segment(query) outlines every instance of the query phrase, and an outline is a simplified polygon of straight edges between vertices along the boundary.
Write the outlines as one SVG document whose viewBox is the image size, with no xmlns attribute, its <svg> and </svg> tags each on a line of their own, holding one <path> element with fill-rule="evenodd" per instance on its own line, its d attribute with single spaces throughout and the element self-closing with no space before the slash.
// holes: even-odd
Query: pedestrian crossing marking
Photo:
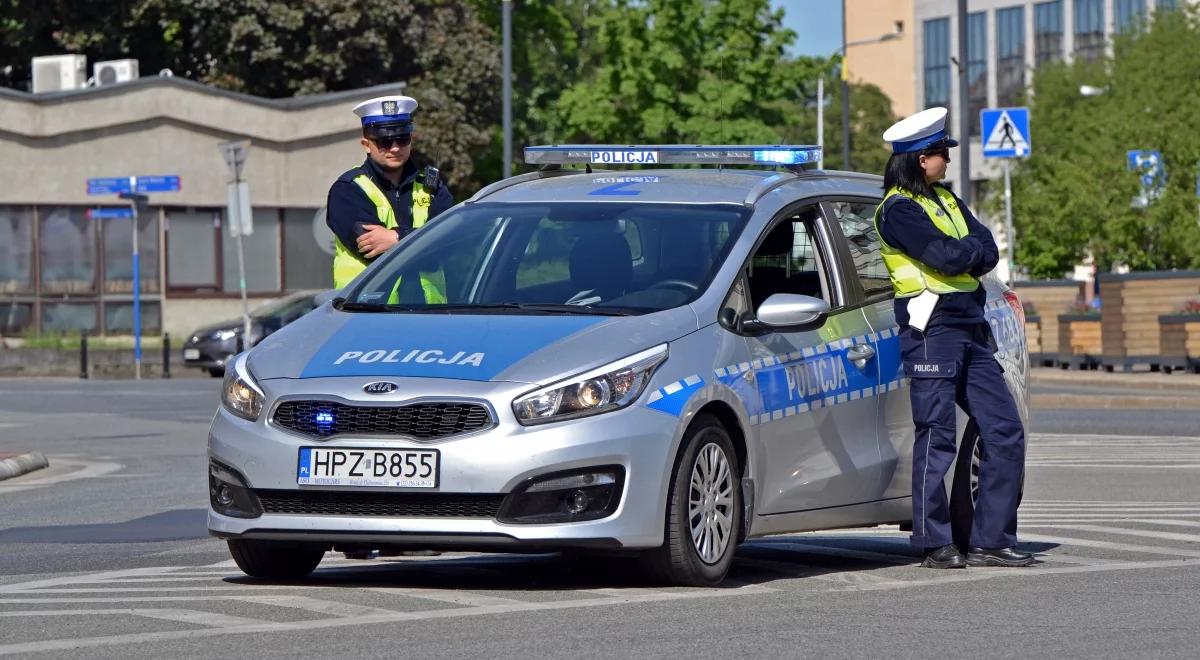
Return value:
<svg viewBox="0 0 1200 660">
<path fill-rule="evenodd" d="M 983 144 L 984 157 L 1023 157 L 1030 154 L 1031 148 L 1028 133 L 1029 116 L 1027 108 L 1008 108 L 1004 109 L 986 109 L 981 112 L 982 133 L 987 136 Z"/>
</svg>

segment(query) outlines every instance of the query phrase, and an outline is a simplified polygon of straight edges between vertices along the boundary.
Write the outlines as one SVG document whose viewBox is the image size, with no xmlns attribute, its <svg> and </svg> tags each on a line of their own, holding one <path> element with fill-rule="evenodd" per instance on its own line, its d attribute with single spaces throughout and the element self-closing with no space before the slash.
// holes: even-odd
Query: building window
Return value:
<svg viewBox="0 0 1200 660">
<path fill-rule="evenodd" d="M 1063 25 L 1063 10 L 1061 0 L 1037 3 L 1034 8 L 1035 46 L 1035 64 L 1040 65 L 1047 62 L 1061 61 L 1062 55 Z"/>
<path fill-rule="evenodd" d="M 117 218 L 100 220 L 104 253 L 104 293 L 132 293 L 132 218 Z M 156 210 L 139 213 L 138 222 L 139 278 L 142 292 L 159 293 L 159 247 L 158 214 Z"/>
<path fill-rule="evenodd" d="M 33 247 L 34 215 L 32 207 L 0 207 L 0 293 L 33 292 Z M 0 319 L 0 327 L 3 327 L 3 319 Z"/>
<path fill-rule="evenodd" d="M 41 306 L 41 331 L 48 333 L 73 333 L 83 331 L 92 332 L 97 328 L 96 305 L 92 303 L 43 302 Z"/>
<path fill-rule="evenodd" d="M 1177 8 L 1177 0 L 1157 0 L 1156 5 L 1156 10 L 1172 10 Z"/>
<path fill-rule="evenodd" d="M 87 209 L 80 207 L 54 207 L 43 210 L 39 225 L 39 242 L 41 257 L 41 294 L 62 294 L 91 293 L 96 292 L 96 243 L 94 222 L 87 217 Z"/>
<path fill-rule="evenodd" d="M 253 233 L 242 238 L 244 254 L 246 290 L 251 293 L 279 293 L 281 289 L 279 274 L 279 209 L 254 208 L 252 212 L 253 218 Z M 226 293 L 240 293 L 237 246 L 237 239 L 231 237 L 226 229 L 221 232 L 222 239 L 223 289 Z"/>
<path fill-rule="evenodd" d="M 167 284 L 169 288 L 202 289 L 212 290 L 219 288 L 216 245 L 216 234 L 219 230 L 219 213 L 211 210 L 175 209 L 167 211 L 166 222 L 167 262 Z"/>
<path fill-rule="evenodd" d="M 319 209 L 285 209 L 283 219 L 283 247 L 284 287 L 288 290 L 311 289 L 329 289 L 333 287 L 332 268 L 334 236 L 326 224 L 325 208 Z"/>
<path fill-rule="evenodd" d="M 105 301 L 104 314 L 105 319 L 104 328 L 106 334 L 133 334 L 133 302 L 109 302 Z M 143 334 L 159 334 L 161 330 L 161 310 L 159 302 L 140 302 L 141 330 Z"/>
<path fill-rule="evenodd" d="M 950 107 L 950 45 L 949 17 L 924 21 L 924 69 L 925 107 L 933 107 L 937 106 Z"/>
<path fill-rule="evenodd" d="M 1105 49 L 1104 32 L 1104 0 L 1074 0 L 1074 12 L 1075 54 L 1077 58 L 1085 60 L 1095 60 L 1102 57 Z"/>
<path fill-rule="evenodd" d="M 1115 22 L 1115 27 L 1117 32 L 1123 32 L 1133 27 L 1142 16 L 1145 11 L 1145 0 L 1115 0 L 1114 6 Z"/>
<path fill-rule="evenodd" d="M 980 115 L 982 110 L 987 107 L 988 98 L 987 69 L 987 28 L 985 11 L 969 14 L 967 24 L 967 36 L 968 64 L 967 68 L 968 86 L 968 115 L 970 123 L 970 135 L 975 136 L 980 134 Z"/>
<path fill-rule="evenodd" d="M 1024 31 L 1024 7 L 1020 6 L 997 10 L 996 14 L 997 30 L 997 103 L 1004 108 L 1017 105 L 1022 101 L 1024 93 L 1025 44 Z"/>
<path fill-rule="evenodd" d="M 16 335 L 25 334 L 32 325 L 33 311 L 33 304 L 29 302 L 0 301 L 0 335 Z"/>
</svg>

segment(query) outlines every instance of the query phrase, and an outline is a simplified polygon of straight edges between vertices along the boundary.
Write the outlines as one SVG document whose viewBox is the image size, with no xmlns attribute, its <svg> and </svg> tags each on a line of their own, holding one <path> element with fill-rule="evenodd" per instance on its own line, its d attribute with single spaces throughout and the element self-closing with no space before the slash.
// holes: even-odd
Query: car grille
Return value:
<svg viewBox="0 0 1200 660">
<path fill-rule="evenodd" d="M 397 406 L 357 406 L 328 401 L 286 401 L 279 404 L 272 419 L 276 425 L 310 436 L 327 437 L 342 434 L 396 436 L 403 436 L 421 439 L 434 439 L 489 428 L 493 422 L 487 408 L 478 404 L 446 402 L 430 402 Z"/>
<path fill-rule="evenodd" d="M 265 513 L 273 514 L 418 517 L 464 518 L 495 518 L 504 498 L 502 494 L 383 493 L 327 491 L 255 490 Z"/>
</svg>

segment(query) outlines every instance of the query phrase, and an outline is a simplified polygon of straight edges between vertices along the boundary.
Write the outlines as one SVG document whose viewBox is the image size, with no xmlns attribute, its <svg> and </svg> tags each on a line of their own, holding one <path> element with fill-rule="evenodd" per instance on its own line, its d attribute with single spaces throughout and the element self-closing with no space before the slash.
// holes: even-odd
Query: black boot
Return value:
<svg viewBox="0 0 1200 660">
<path fill-rule="evenodd" d="M 927 550 L 921 566 L 928 568 L 944 569 L 955 568 L 965 568 L 967 565 L 967 561 L 955 544 L 949 544 L 938 548 Z"/>
<path fill-rule="evenodd" d="M 969 547 L 966 562 L 972 566 L 1023 567 L 1034 564 L 1036 560 L 1031 553 L 1019 552 L 1015 547 L 992 549 L 986 549 L 974 547 Z"/>
</svg>

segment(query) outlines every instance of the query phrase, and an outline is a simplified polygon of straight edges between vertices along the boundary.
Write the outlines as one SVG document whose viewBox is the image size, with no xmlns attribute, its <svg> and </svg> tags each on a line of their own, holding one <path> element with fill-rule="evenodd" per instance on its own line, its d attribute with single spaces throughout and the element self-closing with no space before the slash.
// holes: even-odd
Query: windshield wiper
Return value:
<svg viewBox="0 0 1200 660">
<path fill-rule="evenodd" d="M 406 305 L 347 301 L 343 299 L 334 299 L 333 306 L 341 311 L 354 312 L 393 312 L 416 311 L 416 307 Z"/>
<path fill-rule="evenodd" d="M 617 307 L 609 308 L 588 305 L 556 304 L 552 303 L 501 303 L 506 308 L 537 312 L 574 315 L 634 316 L 638 313 L 630 309 Z"/>
</svg>

